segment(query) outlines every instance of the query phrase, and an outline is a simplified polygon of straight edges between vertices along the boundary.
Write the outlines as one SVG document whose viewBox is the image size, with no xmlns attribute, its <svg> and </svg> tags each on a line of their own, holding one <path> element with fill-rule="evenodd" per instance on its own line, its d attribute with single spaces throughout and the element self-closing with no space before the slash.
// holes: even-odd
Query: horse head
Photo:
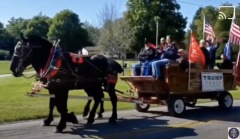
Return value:
<svg viewBox="0 0 240 139">
<path fill-rule="evenodd" d="M 36 71 L 36 72 L 40 72 L 40 69 L 44 66 L 47 61 L 52 45 L 50 42 L 42 38 L 35 36 L 30 36 L 24 37 L 22 34 L 21 37 L 20 41 L 18 41 L 15 47 L 13 55 L 11 62 L 10 69 L 15 77 L 20 77 L 22 76 L 25 69 L 31 64 Z"/>
</svg>

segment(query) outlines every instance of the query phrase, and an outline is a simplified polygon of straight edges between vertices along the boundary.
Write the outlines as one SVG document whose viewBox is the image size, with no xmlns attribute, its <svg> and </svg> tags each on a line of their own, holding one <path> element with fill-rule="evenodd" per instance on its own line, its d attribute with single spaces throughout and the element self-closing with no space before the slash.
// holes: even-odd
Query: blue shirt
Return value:
<svg viewBox="0 0 240 139">
<path fill-rule="evenodd" d="M 218 48 L 218 45 L 214 45 L 207 47 L 208 52 L 209 51 L 210 58 L 209 59 L 209 63 L 215 63 L 216 59 L 216 52 Z"/>
<path fill-rule="evenodd" d="M 174 43 L 170 44 L 166 47 L 164 48 L 162 52 L 161 59 L 167 59 L 174 60 L 174 61 L 179 58 L 178 53 L 177 55 L 178 50 L 174 44 L 172 44 Z"/>
</svg>

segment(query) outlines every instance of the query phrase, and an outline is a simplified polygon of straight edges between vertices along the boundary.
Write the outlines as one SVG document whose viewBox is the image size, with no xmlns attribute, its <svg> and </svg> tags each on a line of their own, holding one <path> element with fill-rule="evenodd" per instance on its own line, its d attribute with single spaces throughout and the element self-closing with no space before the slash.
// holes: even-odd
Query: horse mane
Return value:
<svg viewBox="0 0 240 139">
<path fill-rule="evenodd" d="M 37 36 L 33 35 L 30 35 L 26 37 L 28 38 L 30 42 L 35 43 L 41 44 L 42 46 L 51 47 L 52 47 L 53 44 L 51 42 L 44 38 Z"/>
</svg>

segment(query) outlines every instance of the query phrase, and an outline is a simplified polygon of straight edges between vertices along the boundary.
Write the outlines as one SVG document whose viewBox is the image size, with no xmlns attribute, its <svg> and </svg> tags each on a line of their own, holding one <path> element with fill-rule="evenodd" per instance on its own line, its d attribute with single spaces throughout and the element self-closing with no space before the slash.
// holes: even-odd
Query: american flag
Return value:
<svg viewBox="0 0 240 139">
<path fill-rule="evenodd" d="M 205 24 L 204 31 L 204 32 L 210 36 L 215 37 L 215 34 L 213 29 L 210 24 Z"/>
<path fill-rule="evenodd" d="M 236 45 L 240 45 L 240 26 L 238 25 L 237 24 L 235 19 L 234 19 L 231 25 L 231 28 L 229 36 L 229 40 L 232 44 Z"/>
</svg>

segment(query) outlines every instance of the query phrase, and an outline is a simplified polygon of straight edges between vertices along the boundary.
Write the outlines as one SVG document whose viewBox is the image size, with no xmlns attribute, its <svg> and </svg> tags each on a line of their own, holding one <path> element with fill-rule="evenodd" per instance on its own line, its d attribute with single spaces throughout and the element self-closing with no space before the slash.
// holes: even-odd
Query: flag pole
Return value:
<svg viewBox="0 0 240 139">
<path fill-rule="evenodd" d="M 233 18 L 231 24 L 230 29 L 230 33 L 232 29 L 232 25 L 235 18 Z M 228 44 L 230 41 L 230 34 L 229 32 Z"/>
<path fill-rule="evenodd" d="M 205 15 L 204 13 L 203 22 L 203 40 L 205 36 Z"/>
<path fill-rule="evenodd" d="M 156 23 L 156 48 L 158 48 L 158 20 Z"/>
<path fill-rule="evenodd" d="M 188 57 L 189 64 L 188 77 L 188 92 L 190 89 L 190 80 L 191 78 L 190 79 L 191 74 L 191 70 L 190 72 L 191 68 L 191 62 Z M 190 53 L 191 42 L 192 36 L 192 31 L 190 28 L 191 32 L 190 37 L 189 50 L 189 55 L 188 53 L 189 57 L 188 55 L 189 58 L 191 54 Z"/>
<path fill-rule="evenodd" d="M 239 46 L 238 55 L 237 56 L 237 60 L 235 64 L 235 68 L 233 72 L 234 72 L 234 76 L 233 85 L 233 89 L 236 81 L 236 69 L 239 63 L 240 49 L 240 44 Z M 232 28 L 233 23 L 235 18 L 235 15 L 233 15 L 234 18 L 232 20 L 230 30 L 228 41 L 228 45 L 230 45 L 230 35 Z"/>
</svg>

